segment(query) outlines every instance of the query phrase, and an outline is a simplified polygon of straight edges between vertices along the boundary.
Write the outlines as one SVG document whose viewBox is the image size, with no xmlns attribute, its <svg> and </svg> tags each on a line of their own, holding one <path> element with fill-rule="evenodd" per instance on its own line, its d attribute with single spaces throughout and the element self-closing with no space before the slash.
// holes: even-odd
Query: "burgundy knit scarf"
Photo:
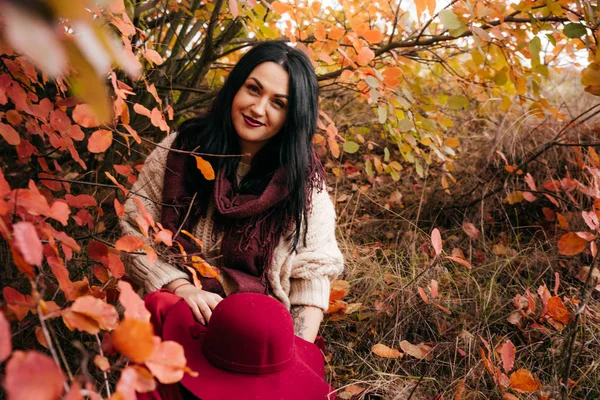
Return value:
<svg viewBox="0 0 600 400">
<path fill-rule="evenodd" d="M 226 176 L 224 169 L 217 172 L 212 195 L 216 207 L 215 220 L 215 233 L 223 233 L 221 248 L 222 261 L 219 266 L 229 277 L 228 281 L 233 284 L 232 292 L 249 292 L 268 293 L 269 290 L 265 272 L 269 269 L 274 250 L 280 239 L 288 230 L 292 219 L 285 211 L 285 203 L 289 196 L 284 169 L 280 168 L 274 174 L 263 192 L 258 195 L 236 193 L 234 186 Z M 168 156 L 164 180 L 161 224 L 175 234 L 181 227 L 191 233 L 198 220 L 199 199 L 190 192 L 186 184 L 186 170 L 190 165 L 187 161 L 189 155 L 171 151 Z M 173 238 L 182 245 L 188 256 L 195 255 L 204 256 L 200 248 L 187 236 L 180 234 Z M 222 286 L 215 278 L 200 277 L 203 289 L 224 295 Z M 310 191 L 306 201 L 310 207 Z M 315 177 L 320 174 L 313 168 Z M 187 217 L 188 210 L 194 210 Z"/>
</svg>

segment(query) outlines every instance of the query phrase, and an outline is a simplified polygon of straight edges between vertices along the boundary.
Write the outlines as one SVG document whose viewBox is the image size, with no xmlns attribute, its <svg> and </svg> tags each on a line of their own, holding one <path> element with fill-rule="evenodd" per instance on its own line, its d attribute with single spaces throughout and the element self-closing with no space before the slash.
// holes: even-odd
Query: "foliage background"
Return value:
<svg viewBox="0 0 600 400">
<path fill-rule="evenodd" d="M 3 26 L 0 44 L 0 130 L 1 140 L 0 217 L 3 298 L 0 330 L 0 373 L 7 398 L 134 398 L 134 392 L 152 388 L 152 377 L 173 382 L 186 371 L 179 348 L 155 342 L 139 300 L 123 280 L 122 253 L 142 251 L 152 258 L 172 244 L 171 235 L 140 209 L 140 236 L 120 238 L 116 219 L 147 153 L 181 121 L 204 111 L 244 50 L 261 40 L 280 39 L 305 51 L 313 61 L 321 86 L 321 114 L 315 144 L 330 173 L 330 189 L 338 209 L 339 237 L 348 264 L 344 278 L 335 283 L 323 331 L 328 343 L 328 377 L 342 398 L 505 398 L 598 398 L 598 301 L 596 260 L 600 177 L 596 120 L 600 78 L 597 50 L 598 3 L 589 1 L 505 1 L 459 0 L 437 5 L 435 0 L 321 3 L 305 2 L 167 0 L 86 2 L 34 1 L 24 5 L 6 0 L 0 3 Z M 201 261 L 191 263 L 198 273 L 214 273 Z M 39 375 L 36 385 L 22 383 L 29 372 Z M 166 354 L 177 363 L 168 366 L 156 360 Z M 126 345 L 133 335 L 137 345 Z"/>
</svg>

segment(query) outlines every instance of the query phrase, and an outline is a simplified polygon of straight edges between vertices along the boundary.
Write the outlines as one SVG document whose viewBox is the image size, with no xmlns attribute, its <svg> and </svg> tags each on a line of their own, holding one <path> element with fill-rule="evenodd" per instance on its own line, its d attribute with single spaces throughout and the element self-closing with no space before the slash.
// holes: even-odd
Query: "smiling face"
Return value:
<svg viewBox="0 0 600 400">
<path fill-rule="evenodd" d="M 242 152 L 251 154 L 242 157 L 242 161 L 250 162 L 253 156 L 274 136 L 279 132 L 286 120 L 289 100 L 289 73 L 281 66 L 273 62 L 264 62 L 256 67 L 250 74 L 233 99 L 232 108 L 232 122 L 239 138 Z"/>
</svg>

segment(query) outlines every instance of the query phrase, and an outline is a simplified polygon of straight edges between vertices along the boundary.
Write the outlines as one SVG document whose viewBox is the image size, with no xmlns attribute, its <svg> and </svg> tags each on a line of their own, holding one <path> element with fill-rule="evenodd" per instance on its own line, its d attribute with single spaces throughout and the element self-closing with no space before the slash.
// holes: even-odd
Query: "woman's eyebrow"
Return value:
<svg viewBox="0 0 600 400">
<path fill-rule="evenodd" d="M 248 78 L 255 81 L 255 82 L 259 87 L 262 91 L 264 88 L 264 87 L 260 81 L 257 78 L 253 77 Z M 286 98 L 284 99 L 289 99 L 289 97 L 288 95 L 280 94 L 275 94 L 275 97 Z"/>
</svg>

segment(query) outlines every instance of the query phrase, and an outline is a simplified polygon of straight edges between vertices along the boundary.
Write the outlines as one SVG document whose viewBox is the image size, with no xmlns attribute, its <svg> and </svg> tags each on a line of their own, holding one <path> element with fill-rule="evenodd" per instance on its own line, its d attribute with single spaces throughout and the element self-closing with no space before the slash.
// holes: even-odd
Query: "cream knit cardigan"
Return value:
<svg viewBox="0 0 600 400">
<path fill-rule="evenodd" d="M 307 219 L 308 223 L 306 243 L 301 239 L 296 251 L 291 252 L 290 242 L 282 238 L 274 250 L 272 262 L 267 276 L 273 295 L 288 308 L 295 305 L 303 305 L 317 307 L 325 311 L 328 307 L 330 282 L 343 271 L 343 259 L 335 238 L 335 209 L 326 191 L 314 189 L 312 196 L 312 207 Z M 130 195 L 124 206 L 126 211 L 119 221 L 124 235 L 138 236 L 148 242 L 139 229 L 135 219 L 140 212 L 133 198 L 139 198 L 147 211 L 156 221 L 160 222 L 163 185 L 168 151 L 177 134 L 172 134 L 162 141 L 147 158 L 138 178 L 131 190 Z M 159 258 L 155 263 L 149 263 L 145 255 L 129 255 L 126 265 L 130 277 L 144 288 L 146 292 L 155 291 L 177 278 L 190 279 L 187 273 Z M 205 218 L 201 218 L 191 234 L 209 244 L 213 226 L 209 208 L 209 215 Z M 224 281 L 224 288 L 227 294 L 227 285 Z"/>
</svg>

